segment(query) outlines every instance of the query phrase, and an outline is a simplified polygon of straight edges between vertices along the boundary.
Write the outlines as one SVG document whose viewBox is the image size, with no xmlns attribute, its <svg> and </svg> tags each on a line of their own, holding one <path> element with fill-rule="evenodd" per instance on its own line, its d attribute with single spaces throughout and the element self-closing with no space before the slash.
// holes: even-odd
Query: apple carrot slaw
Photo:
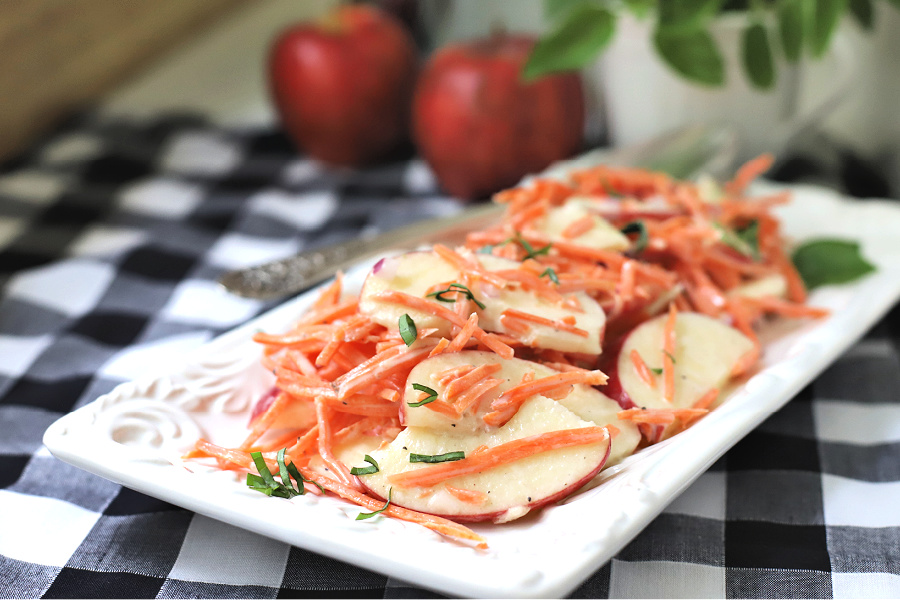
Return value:
<svg viewBox="0 0 900 600">
<path fill-rule="evenodd" d="M 747 198 L 748 185 L 771 166 L 772 158 L 764 155 L 741 166 L 733 180 L 723 185 L 682 181 L 647 170 L 600 166 L 572 172 L 566 181 L 543 179 L 495 194 L 494 201 L 506 205 L 505 217 L 494 227 L 470 233 L 461 247 L 440 246 L 379 262 L 358 294 L 348 294 L 340 272 L 289 331 L 256 333 L 264 366 L 276 376 L 273 389 L 255 405 L 244 442 L 229 449 L 201 439 L 186 458 L 213 460 L 218 467 L 245 475 L 251 489 L 286 498 L 305 493 L 335 495 L 363 508 L 360 519 L 380 514 L 417 523 L 453 539 L 485 547 L 484 538 L 460 523 L 481 520 L 506 521 L 574 492 L 612 462 L 682 431 L 715 407 L 723 385 L 754 370 L 762 350 L 755 328 L 765 317 L 820 318 L 828 311 L 806 305 L 806 288 L 789 257 L 773 208 L 790 200 L 787 192 Z M 561 481 L 530 481 L 523 475 L 575 456 L 583 462 Z M 717 365 L 695 367 L 708 345 Z"/>
</svg>

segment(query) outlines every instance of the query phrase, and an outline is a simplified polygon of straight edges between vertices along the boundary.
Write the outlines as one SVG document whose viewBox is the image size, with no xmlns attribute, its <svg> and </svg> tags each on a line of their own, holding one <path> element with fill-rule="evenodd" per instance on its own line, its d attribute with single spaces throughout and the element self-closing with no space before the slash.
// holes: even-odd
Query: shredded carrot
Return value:
<svg viewBox="0 0 900 600">
<path fill-rule="evenodd" d="M 442 337 L 434 347 L 429 353 L 429 357 L 436 356 L 443 353 L 450 345 L 450 340 Z"/>
<path fill-rule="evenodd" d="M 727 183 L 725 187 L 726 192 L 732 195 L 738 195 L 742 193 L 751 182 L 769 169 L 774 161 L 774 157 L 770 154 L 763 154 L 748 162 L 739 168 L 736 175 L 733 180 Z"/>
<path fill-rule="evenodd" d="M 450 343 L 445 350 L 448 352 L 457 352 L 462 350 L 469 342 L 478 326 L 478 314 L 473 312 L 459 332 Z"/>
<path fill-rule="evenodd" d="M 566 226 L 562 232 L 562 237 L 569 239 L 576 238 L 586 233 L 595 227 L 594 215 L 586 215 L 573 221 Z"/>
<path fill-rule="evenodd" d="M 617 419 L 654 425 L 668 425 L 672 423 L 677 419 L 687 419 L 692 420 L 707 413 L 708 409 L 698 408 L 686 408 L 682 409 L 666 408 L 654 409 L 633 408 L 617 412 Z"/>
<path fill-rule="evenodd" d="M 477 490 L 465 489 L 449 485 L 445 485 L 444 489 L 460 501 L 470 504 L 480 505 L 485 503 L 488 497 L 486 493 Z"/>
<path fill-rule="evenodd" d="M 321 398 L 317 398 L 315 403 L 318 428 L 318 452 L 321 457 L 330 468 L 338 479 L 345 485 L 356 487 L 359 485 L 358 481 L 354 481 L 353 477 L 350 473 L 349 468 L 337 459 L 334 455 L 332 449 L 332 437 L 331 426 L 327 414 L 328 409 L 325 406 Z"/>
<path fill-rule="evenodd" d="M 502 393 L 491 405 L 492 411 L 484 415 L 483 419 L 486 424 L 494 426 L 499 426 L 508 421 L 518 410 L 523 403 L 533 396 L 541 394 L 546 396 L 560 390 L 566 390 L 576 384 L 599 385 L 606 384 L 607 376 L 600 371 L 568 371 L 521 383 Z"/>
<path fill-rule="evenodd" d="M 609 432 L 603 427 L 587 427 L 551 432 L 522 438 L 495 446 L 457 461 L 443 463 L 403 472 L 388 478 L 393 484 L 403 487 L 418 487 L 431 486 L 446 480 L 479 472 L 516 461 L 540 453 L 563 448 L 609 442 Z"/>
<path fill-rule="evenodd" d="M 448 401 L 452 401 L 462 393 L 478 383 L 501 370 L 503 366 L 499 363 L 488 364 L 480 365 L 459 375 L 446 383 L 445 393 L 445 397 Z"/>
<path fill-rule="evenodd" d="M 675 328 L 677 316 L 677 308 L 671 303 L 664 329 L 663 354 L 664 399 L 670 404 L 674 401 L 675 389 L 674 369 L 675 365 L 674 353 L 676 348 L 676 335 Z"/>
<path fill-rule="evenodd" d="M 479 381 L 461 393 L 456 399 L 455 405 L 460 414 L 464 413 L 473 407 L 477 408 L 485 395 L 503 383 L 502 379 L 488 377 Z"/>
<path fill-rule="evenodd" d="M 697 409 L 709 409 L 711 405 L 715 402 L 719 395 L 719 391 L 717 388 L 713 388 L 708 391 L 702 396 L 693 404 L 692 408 Z"/>
<path fill-rule="evenodd" d="M 636 349 L 632 349 L 630 356 L 633 365 L 638 375 L 647 385 L 653 389 L 657 387 L 656 381 L 647 365 Z"/>
<path fill-rule="evenodd" d="M 589 337 L 589 331 L 574 326 L 568 323 L 558 320 L 555 321 L 547 318 L 510 308 L 508 308 L 503 311 L 502 315 L 507 318 L 543 325 L 582 337 Z"/>
</svg>

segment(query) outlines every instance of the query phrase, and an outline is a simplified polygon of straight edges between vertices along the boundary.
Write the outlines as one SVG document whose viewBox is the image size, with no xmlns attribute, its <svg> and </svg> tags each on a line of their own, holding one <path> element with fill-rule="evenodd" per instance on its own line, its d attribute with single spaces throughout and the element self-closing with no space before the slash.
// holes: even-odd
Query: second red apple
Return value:
<svg viewBox="0 0 900 600">
<path fill-rule="evenodd" d="M 434 171 L 443 188 L 452 195 L 465 199 L 478 199 L 515 184 L 526 174 L 538 172 L 553 162 L 573 155 L 581 148 L 584 125 L 584 102 L 580 76 L 576 72 L 543 77 L 533 82 L 523 81 L 521 71 L 535 42 L 531 37 L 498 35 L 488 39 L 448 46 L 436 52 L 421 74 L 413 101 L 413 136 L 419 150 Z"/>
</svg>

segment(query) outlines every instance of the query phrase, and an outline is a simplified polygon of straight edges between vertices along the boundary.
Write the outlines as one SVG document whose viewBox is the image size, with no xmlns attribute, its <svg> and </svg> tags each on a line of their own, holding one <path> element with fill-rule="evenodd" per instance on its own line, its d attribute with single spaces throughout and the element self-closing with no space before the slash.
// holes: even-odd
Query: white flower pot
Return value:
<svg viewBox="0 0 900 600">
<path fill-rule="evenodd" d="M 621 16 L 612 42 L 596 63 L 584 73 L 591 86 L 598 94 L 608 139 L 614 145 L 637 143 L 664 132 L 689 124 L 728 124 L 738 132 L 740 145 L 739 159 L 745 160 L 764 152 L 781 154 L 790 138 L 806 126 L 814 125 L 835 107 L 849 89 L 854 73 L 851 49 L 840 29 L 833 41 L 832 48 L 821 62 L 821 68 L 830 68 L 829 89 L 804 89 L 806 63 L 790 64 L 777 57 L 777 82 L 771 90 L 761 91 L 752 87 L 743 71 L 741 60 L 741 33 L 746 22 L 743 14 L 725 14 L 714 22 L 712 33 L 717 41 L 725 63 L 726 83 L 724 87 L 708 87 L 688 82 L 668 67 L 657 54 L 652 44 L 651 20 L 638 20 L 626 13 Z M 775 55 L 780 57 L 780 49 L 775 47 Z"/>
</svg>

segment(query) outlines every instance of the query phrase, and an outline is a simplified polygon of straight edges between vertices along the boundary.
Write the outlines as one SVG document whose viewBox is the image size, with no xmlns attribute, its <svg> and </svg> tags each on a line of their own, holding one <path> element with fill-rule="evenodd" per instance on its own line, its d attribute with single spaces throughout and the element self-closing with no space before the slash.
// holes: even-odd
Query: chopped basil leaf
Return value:
<svg viewBox="0 0 900 600">
<path fill-rule="evenodd" d="M 861 255 L 858 243 L 839 239 L 818 239 L 804 243 L 793 252 L 792 259 L 796 268 L 808 289 L 813 289 L 820 286 L 847 283 L 876 270 L 874 266 Z"/>
<path fill-rule="evenodd" d="M 536 249 L 517 231 L 514 241 L 516 241 L 526 252 L 525 260 L 539 256 L 548 254 L 553 244 L 548 244 L 542 248 Z"/>
<path fill-rule="evenodd" d="M 294 492 L 299 495 L 300 493 L 293 485 L 286 465 L 284 461 L 284 457 L 286 449 L 282 447 L 277 454 L 276 459 L 279 469 L 279 473 L 282 484 L 292 492 Z M 300 488 L 303 489 L 301 484 Z"/>
<path fill-rule="evenodd" d="M 548 267 L 541 273 L 540 277 L 547 277 L 554 283 L 558 285 L 560 284 L 560 282 L 557 274 L 553 268 Z"/>
<path fill-rule="evenodd" d="M 445 297 L 445 295 L 453 293 L 458 294 L 462 294 L 475 303 L 480 309 L 484 310 L 486 306 L 475 298 L 471 290 L 464 285 L 453 282 L 445 289 L 427 294 L 427 297 L 433 297 L 439 301 L 451 303 L 456 301 L 456 299 Z"/>
<path fill-rule="evenodd" d="M 633 250 L 636 253 L 642 252 L 647 246 L 649 242 L 649 235 L 646 226 L 643 221 L 637 220 L 625 224 L 620 231 L 625 235 L 637 233 L 639 238 L 635 241 L 635 243 Z"/>
<path fill-rule="evenodd" d="M 753 220 L 746 226 L 740 229 L 732 230 L 718 223 L 713 222 L 713 225 L 720 233 L 722 243 L 734 249 L 743 255 L 758 261 L 760 258 L 758 239 L 758 232 L 759 224 L 757 220 Z"/>
<path fill-rule="evenodd" d="M 661 368 L 650 368 L 651 371 L 657 375 L 662 375 L 663 373 L 663 369 Z"/>
<path fill-rule="evenodd" d="M 465 458 L 465 453 L 462 451 L 454 451 L 438 455 L 428 455 L 412 453 L 409 456 L 409 463 L 416 463 L 421 462 L 424 463 L 437 463 L 457 461 Z"/>
<path fill-rule="evenodd" d="M 254 452 L 250 454 L 252 459 L 253 460 L 259 474 L 267 486 L 274 489 L 280 484 L 275 480 L 266 463 L 261 452 Z"/>
<path fill-rule="evenodd" d="M 424 385 L 417 383 L 413 383 L 412 386 L 415 390 L 423 392 L 430 395 L 420 401 L 416 402 L 407 402 L 408 406 L 413 407 L 419 407 L 432 402 L 436 400 L 438 395 L 437 391 Z"/>
<path fill-rule="evenodd" d="M 390 488 L 388 497 L 386 502 L 383 507 L 375 511 L 367 513 L 361 513 L 357 515 L 356 520 L 364 520 L 375 516 L 385 511 L 389 506 L 391 502 L 392 488 Z"/>
<path fill-rule="evenodd" d="M 736 230 L 736 233 L 741 240 L 749 246 L 752 258 L 757 261 L 761 259 L 758 236 L 759 232 L 759 224 L 758 220 L 753 220 L 746 226 L 740 229 Z"/>
<path fill-rule="evenodd" d="M 407 314 L 403 314 L 399 319 L 399 332 L 403 340 L 407 346 L 411 346 L 417 339 L 417 330 L 414 320 Z"/>
<path fill-rule="evenodd" d="M 263 478 L 258 475 L 251 473 L 247 473 L 246 482 L 247 486 L 256 491 L 263 493 L 268 496 L 271 496 L 273 492 L 273 488 L 269 487 Z"/>
<path fill-rule="evenodd" d="M 325 489 L 322 485 L 315 481 L 307 478 L 302 475 L 294 464 L 293 462 L 288 464 L 288 469 L 294 477 L 298 482 L 307 483 L 311 483 L 317 487 L 323 495 L 325 493 Z M 305 494 L 305 490 L 302 485 L 300 487 L 301 490 L 300 495 Z"/>
<path fill-rule="evenodd" d="M 324 488 L 318 483 L 304 477 L 293 462 L 286 464 L 284 459 L 285 449 L 280 449 L 277 454 L 280 482 L 275 479 L 264 459 L 261 452 L 252 452 L 251 457 L 260 475 L 248 473 L 246 480 L 247 486 L 266 495 L 289 499 L 306 493 L 303 483 L 313 483 L 324 493 Z M 299 484 L 294 487 L 291 477 Z"/>
<path fill-rule="evenodd" d="M 350 471 L 352 475 L 357 475 L 355 476 L 373 474 L 379 472 L 379 466 L 377 463 L 370 455 L 366 454 L 364 457 L 364 461 L 368 463 L 371 466 L 363 467 L 352 467 Z"/>
<path fill-rule="evenodd" d="M 476 252 L 480 254 L 492 254 L 493 249 L 499 246 L 511 243 L 517 243 L 525 250 L 526 254 L 524 260 L 548 254 L 553 245 L 549 243 L 541 248 L 535 249 L 517 230 L 515 236 L 507 239 L 497 244 L 483 246 Z"/>
</svg>

